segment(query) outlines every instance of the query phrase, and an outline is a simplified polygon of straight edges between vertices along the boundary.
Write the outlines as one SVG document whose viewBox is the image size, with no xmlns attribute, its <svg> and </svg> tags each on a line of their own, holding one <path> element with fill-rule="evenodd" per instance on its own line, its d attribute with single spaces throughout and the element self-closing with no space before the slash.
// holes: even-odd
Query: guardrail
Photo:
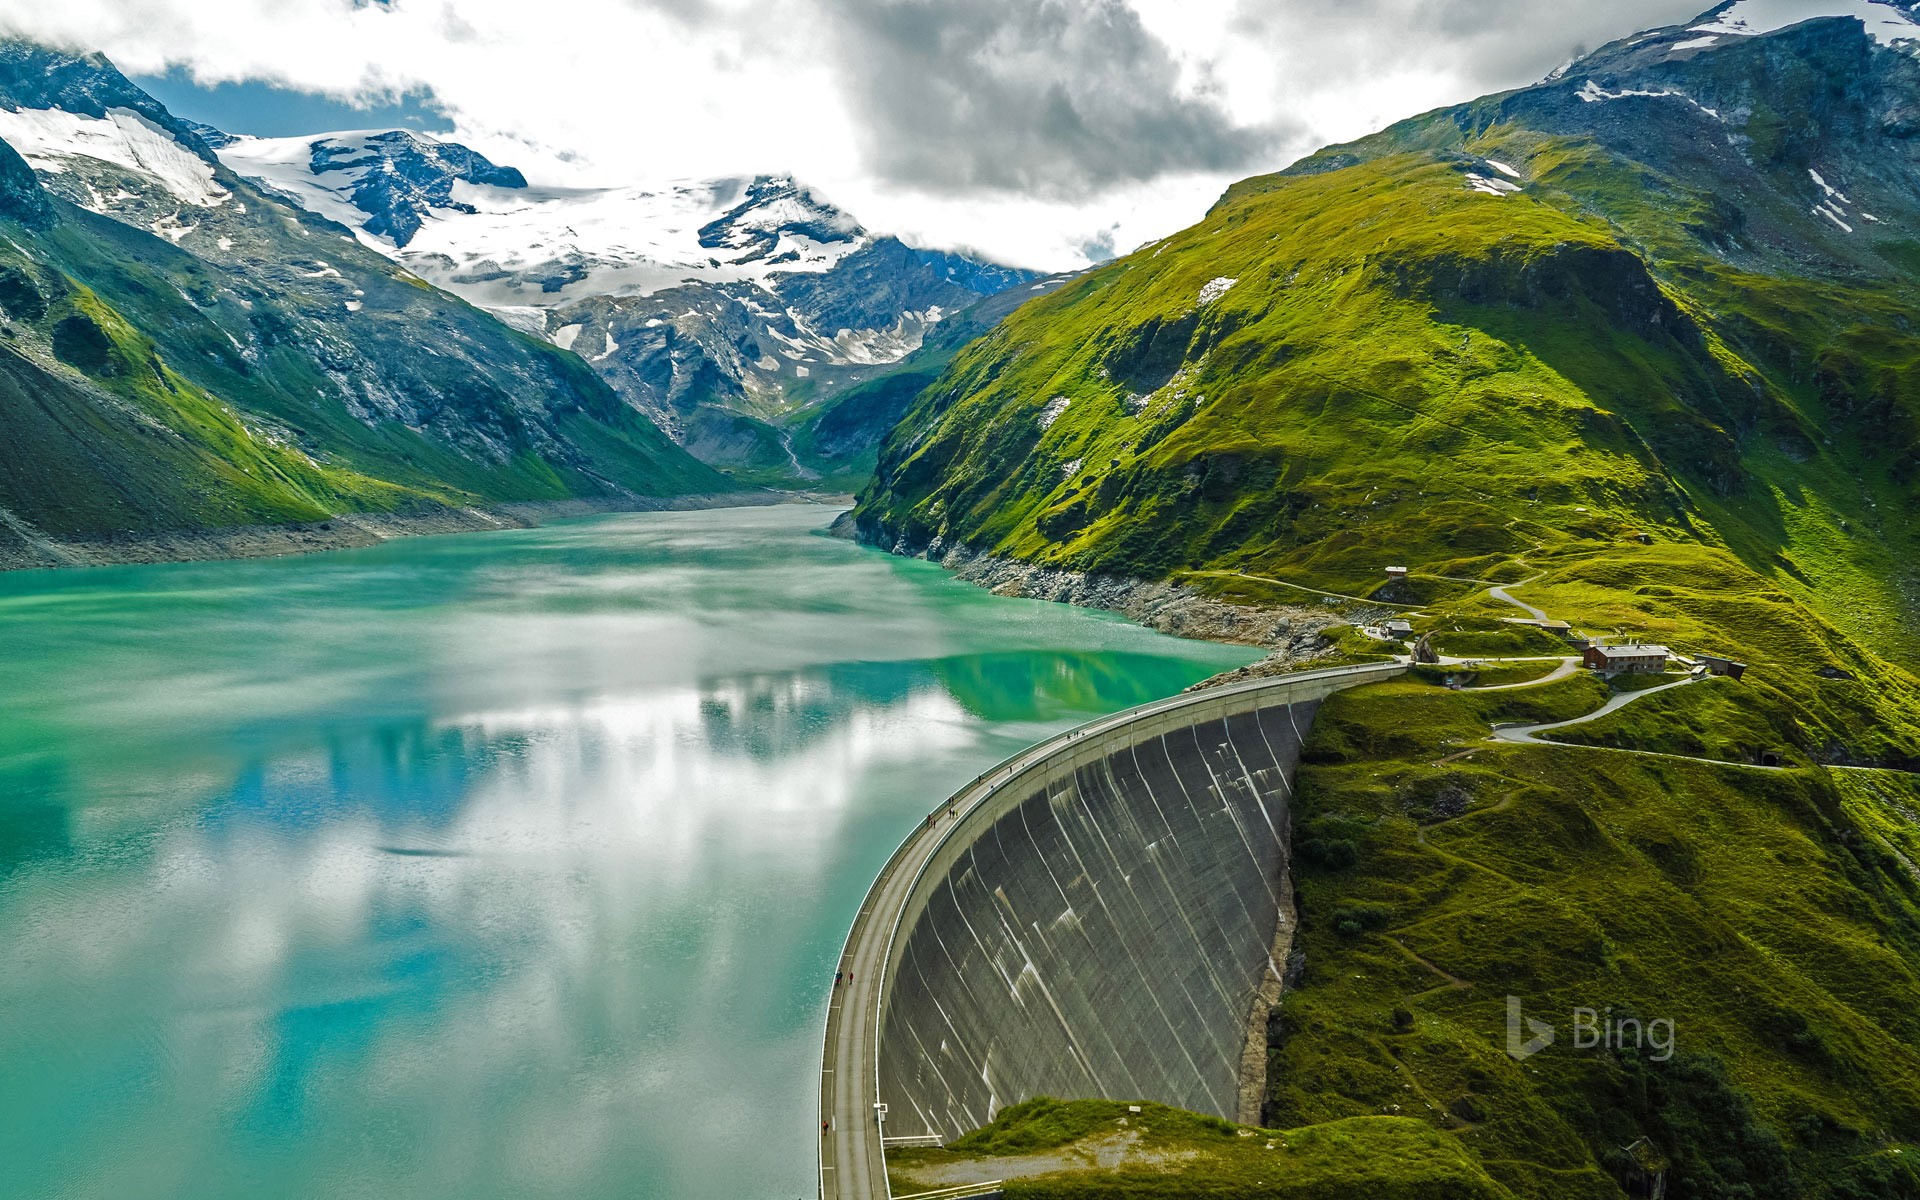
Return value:
<svg viewBox="0 0 1920 1200">
<path fill-rule="evenodd" d="M 1245 711 L 1244 701 L 1264 693 L 1292 692 L 1321 683 L 1332 684 L 1324 694 L 1405 675 L 1409 664 L 1395 661 L 1288 674 L 1184 694 L 1119 712 L 1053 736 L 981 774 L 933 809 L 934 824 L 917 826 L 894 852 L 870 889 L 850 931 L 839 960 L 841 970 L 848 968 L 867 933 L 874 905 L 899 871 L 913 859 L 909 852 L 932 836 L 932 846 L 921 859 L 901 906 L 893 912 L 872 1004 L 872 1112 L 861 1111 L 857 1119 L 874 1123 L 874 1142 L 881 1154 L 879 1177 L 887 1200 L 909 1200 L 893 1197 L 884 1167 L 884 1146 L 894 1140 L 883 1136 L 885 1106 L 879 1103 L 879 1044 L 886 985 L 900 931 L 931 867 L 962 828 L 971 826 L 993 798 L 1010 794 L 1024 800 L 1024 791 L 1015 792 L 1014 785 L 1049 764 L 1064 748 L 1164 716 L 1213 709 L 1225 713 Z M 835 1003 L 830 1003 L 823 1036 L 822 1077 L 820 1093 L 823 1145 L 819 1163 L 820 1196 L 827 1197 L 827 1144 L 834 1129 L 830 1093 L 831 1067 L 841 1032 Z M 919 1200 L 947 1200 L 947 1193 L 925 1193 Z M 941 826 L 936 819 L 949 811 L 956 818 Z"/>
</svg>

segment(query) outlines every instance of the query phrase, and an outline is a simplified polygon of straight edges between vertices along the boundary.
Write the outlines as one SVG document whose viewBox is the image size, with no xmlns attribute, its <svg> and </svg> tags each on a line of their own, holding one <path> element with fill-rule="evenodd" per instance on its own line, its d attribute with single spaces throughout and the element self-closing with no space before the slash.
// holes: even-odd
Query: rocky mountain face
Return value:
<svg viewBox="0 0 1920 1200">
<path fill-rule="evenodd" d="M 580 354 L 625 398 L 703 460 L 783 480 L 846 472 L 848 464 L 830 458 L 802 462 L 791 433 L 834 395 L 889 370 L 920 347 L 931 329 L 983 299 L 1033 281 L 1034 274 L 955 254 L 917 249 L 864 229 L 855 219 L 789 176 L 686 182 L 655 188 L 573 189 L 541 187 L 455 143 L 399 131 L 283 139 L 232 139 L 218 150 L 226 166 L 356 231 L 363 243 L 523 329 Z"/>
<path fill-rule="evenodd" d="M 461 183 L 507 188 L 526 188 L 526 180 L 516 169 L 500 167 L 462 146 L 437 142 L 405 131 L 392 131 L 329 141 L 313 146 L 308 165 L 317 178 L 342 181 L 355 207 L 369 215 L 361 227 L 404 248 L 436 208 L 472 214 L 478 210 L 454 198 L 454 185 Z M 229 138 L 222 145 L 229 148 L 235 143 Z"/>
<path fill-rule="evenodd" d="M 430 287 L 329 222 L 258 189 L 223 166 L 201 135 L 132 85 L 106 61 L 11 42 L 0 44 L 0 177 L 0 303 L 6 318 L 0 360 L 7 443 L 0 453 L 1 538 L 44 546 L 168 532 L 323 522 L 342 513 L 441 515 L 518 502 L 638 503 L 726 487 L 570 356 Z"/>
</svg>

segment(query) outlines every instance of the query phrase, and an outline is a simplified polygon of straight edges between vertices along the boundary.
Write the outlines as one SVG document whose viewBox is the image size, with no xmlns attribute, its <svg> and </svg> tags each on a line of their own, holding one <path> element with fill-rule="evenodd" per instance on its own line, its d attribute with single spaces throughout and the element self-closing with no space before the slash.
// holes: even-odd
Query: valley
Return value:
<svg viewBox="0 0 1920 1200">
<path fill-rule="evenodd" d="M 1920 9 L 1892 0 L 1730 0 L 1577 50 L 1536 82 L 1414 115 L 1288 161 L 1180 117 L 1244 84 L 1248 59 L 1167 58 L 1181 104 L 1114 134 L 1085 95 L 1017 55 L 1048 97 L 991 108 L 980 77 L 887 99 L 925 138 L 855 137 L 898 193 L 1031 215 L 1101 188 L 1171 187 L 1210 145 L 1239 180 L 1132 250 L 1100 230 L 1041 269 L 863 224 L 793 162 L 585 186 L 476 150 L 497 127 L 233 132 L 173 113 L 101 55 L 0 39 L 0 571 L 0 767 L 0 925 L 21 968 L 0 989 L 0 1056 L 31 1151 L 0 1164 L 0 1192 L 91 1197 L 162 1177 L 155 1194 L 584 1195 L 1481 1200 L 1920 1200 Z M 1082 65 L 1173 35 L 1124 1 L 1066 57 Z M 1078 14 L 1072 3 L 937 55 L 978 68 Z M 893 8 L 889 54 L 954 13 Z M 987 167 L 940 138 L 987 115 Z M 1145 66 L 1100 96 L 1122 110 L 1157 76 Z M 1084 155 L 1078 183 L 1050 173 L 1062 145 Z M 1112 155 L 1161 148 L 1136 180 Z"/>
</svg>

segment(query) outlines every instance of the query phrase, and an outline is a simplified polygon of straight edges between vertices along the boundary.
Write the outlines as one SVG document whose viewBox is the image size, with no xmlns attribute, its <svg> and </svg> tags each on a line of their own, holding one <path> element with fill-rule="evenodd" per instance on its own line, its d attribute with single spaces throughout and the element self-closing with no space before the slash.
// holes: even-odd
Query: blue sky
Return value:
<svg viewBox="0 0 1920 1200">
<path fill-rule="evenodd" d="M 257 82 L 229 83 L 207 86 L 195 83 L 185 71 L 177 68 L 162 75 L 135 75 L 132 80 L 180 116 L 211 125 L 229 133 L 269 137 L 282 137 L 337 130 L 399 127 L 438 132 L 448 132 L 454 127 L 427 92 L 414 92 L 392 103 L 375 103 L 363 108 L 321 96 Z"/>
</svg>

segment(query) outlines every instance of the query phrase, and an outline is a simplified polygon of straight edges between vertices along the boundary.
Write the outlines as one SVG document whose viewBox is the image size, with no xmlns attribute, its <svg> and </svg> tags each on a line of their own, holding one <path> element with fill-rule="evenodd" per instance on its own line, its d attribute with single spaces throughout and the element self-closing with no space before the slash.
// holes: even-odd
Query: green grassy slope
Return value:
<svg viewBox="0 0 1920 1200">
<path fill-rule="evenodd" d="M 1636 750 L 1500 746 L 1486 740 L 1495 723 L 1562 720 L 1598 709 L 1608 690 L 1589 675 L 1513 692 L 1451 692 L 1419 677 L 1337 697 L 1324 708 L 1305 753 L 1294 812 L 1304 971 L 1286 995 L 1272 1042 L 1268 1124 L 1292 1126 L 1386 1111 L 1414 1114 L 1448 1133 L 1518 1196 L 1631 1195 L 1648 1162 L 1665 1171 L 1672 1196 L 1920 1196 L 1920 1006 L 1920 777 L 1896 771 L 1853 772 L 1806 765 L 1847 742 L 1920 766 L 1920 689 L 1899 669 L 1852 660 L 1871 673 L 1843 681 L 1813 674 L 1846 639 L 1777 592 L 1728 604 L 1699 572 L 1692 587 L 1617 593 L 1615 616 L 1688 645 L 1712 632 L 1716 649 L 1757 660 L 1741 683 L 1717 678 L 1631 704 L 1604 722 L 1551 736 Z M 1674 1023 L 1673 1051 L 1582 1048 L 1572 1043 L 1577 1008 Z M 1520 1062 L 1506 1053 L 1506 996 L 1559 1028 L 1557 1045 Z M 1470 596 L 1422 618 L 1435 626 L 1469 622 L 1487 601 Z M 1517 593 L 1546 606 L 1578 598 L 1548 575 Z M 1778 752 L 1788 770 L 1717 764 L 1749 763 Z"/>
<path fill-rule="evenodd" d="M 858 518 L 874 541 L 956 542 L 1062 566 L 1154 576 L 1195 568 L 1231 569 L 1342 591 L 1372 591 L 1386 562 L 1422 564 L 1431 574 L 1472 575 L 1481 560 L 1569 542 L 1607 543 L 1631 533 L 1725 552 L 1802 599 L 1820 602 L 1857 637 L 1914 661 L 1920 528 L 1906 518 L 1920 502 L 1920 396 L 1913 392 L 1915 293 L 1898 238 L 1882 236 L 1868 253 L 1784 197 L 1764 192 L 1733 216 L 1712 163 L 1690 180 L 1639 162 L 1595 136 L 1526 128 L 1514 112 L 1442 114 L 1232 191 L 1201 225 L 1139 251 L 1029 306 L 959 357 L 888 442 Z M 1498 198 L 1468 188 L 1469 173 L 1497 174 L 1487 159 L 1520 164 L 1525 190 Z M 1796 247 L 1716 242 L 1774 227 L 1792 230 Z M 1210 281 L 1232 285 L 1203 304 Z"/>
<path fill-rule="evenodd" d="M 1250 1129 L 1149 1103 L 1132 1113 L 1127 1104 L 1091 1101 L 1062 1102 L 1041 1098 L 1007 1108 L 991 1126 L 942 1149 L 896 1150 L 889 1157 L 893 1195 L 905 1196 L 936 1189 L 952 1177 L 942 1171 L 972 1167 L 983 1157 L 1004 1174 L 1008 1200 L 1096 1200 L 1171 1195 L 1220 1198 L 1271 1197 L 1281 1200 L 1338 1200 L 1363 1194 L 1371 1200 L 1509 1200 L 1511 1194 L 1456 1145 L 1421 1121 L 1372 1115 L 1281 1132 Z"/>
<path fill-rule="evenodd" d="M 935 541 L 1082 570 L 1174 579 L 1243 603 L 1299 603 L 1302 588 L 1391 600 L 1456 654 L 1553 652 L 1534 635 L 1505 634 L 1493 583 L 1585 630 L 1743 659 L 1750 673 L 1664 692 L 1556 736 L 1562 747 L 1495 745 L 1494 723 L 1564 720 L 1599 708 L 1609 689 L 1589 675 L 1516 692 L 1451 692 L 1425 676 L 1340 696 L 1322 709 L 1294 805 L 1303 964 L 1273 1029 L 1268 1126 L 1293 1130 L 1370 1117 L 1409 1117 L 1440 1133 L 1512 1196 L 1634 1196 L 1743 1197 L 1920 1197 L 1920 713 L 1920 392 L 1915 392 L 1917 162 L 1892 116 L 1920 100 L 1920 67 L 1835 21 L 1675 58 L 1683 33 L 1601 51 L 1560 82 L 1428 116 L 1233 189 L 1200 225 L 1099 270 L 1019 312 L 953 361 L 889 440 L 855 518 L 869 541 L 918 549 Z M 1676 1022 L 1675 1055 L 1573 1047 L 1573 1008 Z M 1505 997 L 1560 1027 L 1560 1044 L 1521 1063 L 1505 1051 Z M 1150 1194 L 1240 1194 L 1229 1170 L 1199 1159 Z M 1813 170 L 1853 188 L 1852 231 L 1812 211 Z M 1389 592 L 1385 565 L 1411 565 L 1414 580 Z"/>
<path fill-rule="evenodd" d="M 1633 533 L 1731 552 L 1758 575 L 1781 576 L 1802 593 L 1846 589 L 1883 616 L 1915 611 L 1897 563 L 1912 551 L 1913 476 L 1899 438 L 1916 409 L 1896 320 L 1863 329 L 1858 314 L 1915 315 L 1893 291 L 1781 286 L 1794 307 L 1728 284 L 1740 310 L 1666 289 L 1605 221 L 1573 212 L 1574 194 L 1552 192 L 1562 162 L 1591 167 L 1593 148 L 1539 150 L 1537 193 L 1498 199 L 1467 190 L 1456 163 L 1407 154 L 1305 177 L 1221 206 L 1205 223 L 1031 305 L 961 356 L 894 436 L 859 515 L 866 527 L 923 543 L 937 536 L 1056 565 L 1157 576 L 1195 567 L 1227 568 L 1344 591 L 1375 589 L 1385 562 L 1414 562 L 1433 574 L 1471 574 L 1482 559 L 1575 539 L 1604 544 Z M 1829 373 L 1803 385 L 1741 355 L 1715 326 L 1753 320 L 1772 328 L 1816 315 L 1824 326 L 1793 351 L 1831 365 Z M 1845 421 L 1819 390 L 1850 371 L 1872 379 L 1887 420 Z M 1236 280 L 1219 300 L 1196 304 L 1212 279 Z M 1876 367 L 1856 364 L 1854 346 L 1872 346 Z M 1873 633 L 1894 645 L 1896 621 Z"/>
<path fill-rule="evenodd" d="M 56 537 L 144 530 L 312 521 L 342 509 L 390 509 L 406 501 L 409 492 L 351 472 L 319 465 L 297 451 L 251 434 L 234 411 L 164 366 L 148 343 L 90 293 L 75 289 L 49 315 L 72 342 L 99 334 L 97 359 L 69 346 L 69 354 L 87 359 L 102 381 L 39 359 L 12 339 L 0 349 L 0 412 L 8 437 L 7 453 L 0 457 L 0 506 Z"/>
</svg>

